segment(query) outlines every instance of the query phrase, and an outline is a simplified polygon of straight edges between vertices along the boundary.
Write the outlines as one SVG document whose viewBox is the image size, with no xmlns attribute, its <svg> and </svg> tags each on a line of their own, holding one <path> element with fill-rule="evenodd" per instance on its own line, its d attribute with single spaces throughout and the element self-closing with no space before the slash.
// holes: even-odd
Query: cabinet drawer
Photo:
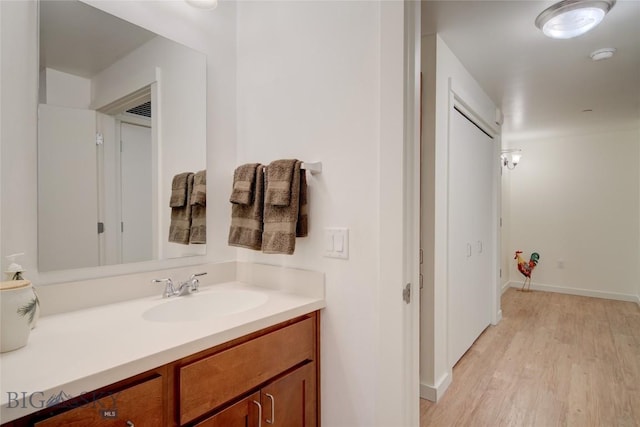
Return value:
<svg viewBox="0 0 640 427">
<path fill-rule="evenodd" d="M 125 389 L 119 392 L 115 392 L 106 397 L 94 401 L 34 424 L 37 427 L 48 427 L 71 426 L 77 427 L 110 426 L 125 426 L 128 420 L 137 427 L 143 426 L 156 427 L 163 424 L 163 400 L 162 377 L 158 377 Z M 107 415 L 102 411 L 110 411 Z"/>
<path fill-rule="evenodd" d="M 184 424 L 207 412 L 256 387 L 273 377 L 306 360 L 313 360 L 315 352 L 315 325 L 313 317 L 301 321 L 182 367 L 179 371 L 179 405 L 180 423 Z"/>
</svg>

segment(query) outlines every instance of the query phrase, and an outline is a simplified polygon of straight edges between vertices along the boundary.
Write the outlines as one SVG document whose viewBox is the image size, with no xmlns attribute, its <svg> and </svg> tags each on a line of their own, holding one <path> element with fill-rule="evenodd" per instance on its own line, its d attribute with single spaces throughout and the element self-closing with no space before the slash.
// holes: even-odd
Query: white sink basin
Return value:
<svg viewBox="0 0 640 427">
<path fill-rule="evenodd" d="M 173 297 L 167 302 L 146 310 L 142 315 L 144 319 L 156 322 L 192 322 L 205 320 L 246 311 L 264 304 L 268 299 L 267 295 L 261 292 L 249 290 L 238 290 L 227 289 L 223 290 L 214 290 L 177 297 Z"/>
</svg>

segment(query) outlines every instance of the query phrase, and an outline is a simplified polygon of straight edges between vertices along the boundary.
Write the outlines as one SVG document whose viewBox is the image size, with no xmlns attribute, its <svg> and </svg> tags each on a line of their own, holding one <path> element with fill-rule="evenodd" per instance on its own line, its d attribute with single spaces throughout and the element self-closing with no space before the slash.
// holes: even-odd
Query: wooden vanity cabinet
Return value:
<svg viewBox="0 0 640 427">
<path fill-rule="evenodd" d="M 127 388 L 60 414 L 35 423 L 33 427 L 84 426 L 99 426 L 112 427 L 121 426 L 154 427 L 162 425 L 163 417 L 162 377 L 157 377 Z"/>
<path fill-rule="evenodd" d="M 316 427 L 316 391 L 315 364 L 309 363 L 278 379 L 261 389 L 261 401 L 263 409 L 262 422 L 277 427 Z"/>
<path fill-rule="evenodd" d="M 224 409 L 203 421 L 196 424 L 195 427 L 259 427 L 258 420 L 262 417 L 262 412 L 260 402 L 260 393 L 257 392 Z"/>
<path fill-rule="evenodd" d="M 224 409 L 203 421 L 195 425 L 195 427 L 259 427 L 263 426 L 284 427 L 317 427 L 317 402 L 315 364 L 309 363 L 302 366 L 264 386 L 261 390 Z"/>
<path fill-rule="evenodd" d="M 121 426 L 177 427 L 182 426 L 219 427 L 319 427 L 319 312 L 314 312 L 250 334 L 186 357 L 87 394 L 100 397 L 92 400 L 76 398 L 8 423 L 1 427 L 19 427 L 26 426 L 47 427 L 70 426 L 78 427 Z M 105 417 L 101 409 L 117 409 L 112 418 Z"/>
<path fill-rule="evenodd" d="M 179 417 L 181 425 L 185 424 L 261 385 L 295 367 L 302 364 L 315 362 L 316 357 L 315 318 L 309 317 L 289 325 L 180 367 L 178 371 L 179 393 Z"/>
</svg>

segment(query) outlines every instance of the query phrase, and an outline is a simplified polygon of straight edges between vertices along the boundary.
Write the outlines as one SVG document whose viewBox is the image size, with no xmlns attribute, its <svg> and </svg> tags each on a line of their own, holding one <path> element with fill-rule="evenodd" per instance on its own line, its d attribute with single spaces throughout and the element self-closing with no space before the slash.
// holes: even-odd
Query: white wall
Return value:
<svg viewBox="0 0 640 427">
<path fill-rule="evenodd" d="M 392 140 L 384 137 L 387 119 L 399 113 L 402 123 L 402 104 L 391 106 L 388 114 L 381 117 L 383 86 L 402 98 L 402 72 L 397 80 L 380 64 L 388 51 L 379 38 L 388 16 L 399 17 L 390 26 L 402 36 L 402 3 L 397 3 L 386 10 L 377 2 L 238 2 L 238 164 L 254 161 L 265 163 L 282 158 L 297 158 L 307 161 L 323 161 L 323 173 L 309 178 L 310 220 L 310 237 L 297 239 L 295 254 L 291 256 L 267 255 L 243 249 L 238 250 L 238 259 L 323 271 L 326 275 L 326 309 L 322 314 L 322 423 L 331 427 L 389 425 L 385 417 L 395 417 L 396 426 L 403 422 L 397 409 L 403 402 L 395 383 L 387 388 L 387 376 L 402 382 L 402 367 L 385 357 L 393 341 L 380 342 L 380 323 L 386 317 L 385 308 L 401 304 L 401 277 L 394 283 L 383 281 L 384 268 L 396 268 L 403 247 L 390 246 L 394 258 L 380 259 L 385 239 L 382 229 L 402 239 L 401 179 L 402 136 L 395 133 Z M 349 260 L 323 258 L 323 227 L 349 227 Z M 400 159 L 400 169 L 391 167 L 384 184 L 385 162 Z M 396 206 L 395 213 L 383 216 L 380 204 Z M 396 299 L 380 298 L 388 285 Z M 402 58 L 402 41 L 399 46 L 392 45 L 394 54 Z M 386 395 L 386 408 L 378 399 L 377 395 Z M 380 158 L 384 145 L 389 143 L 384 159 Z"/>
<path fill-rule="evenodd" d="M 2 108 L 2 190 L 1 194 L 2 270 L 8 265 L 4 255 L 16 252 L 26 252 L 23 265 L 28 272 L 27 276 L 37 284 L 120 274 L 203 262 L 198 257 L 70 271 L 59 274 L 39 275 L 37 268 L 36 166 L 37 156 L 37 124 L 36 109 L 38 98 L 37 10 L 35 1 L 4 2 L 0 3 L 2 10 L 1 44 Z M 236 48 L 235 41 L 235 22 L 236 6 L 234 2 L 221 2 L 216 11 L 204 11 L 193 8 L 184 2 L 148 2 L 144 1 L 110 2 L 89 2 L 99 8 L 206 54 L 207 58 L 207 150 L 208 192 L 213 198 L 217 195 L 226 201 L 231 183 L 231 173 L 236 156 L 235 85 Z M 213 261 L 231 260 L 236 252 L 227 246 L 225 237 L 228 231 L 228 207 L 222 202 L 207 204 L 208 239 L 206 260 Z"/>
<path fill-rule="evenodd" d="M 66 107 L 88 109 L 91 101 L 91 80 L 63 72 L 50 68 L 46 68 L 40 71 L 40 103 L 55 105 Z"/>
<path fill-rule="evenodd" d="M 527 258 L 532 251 L 540 252 L 540 261 L 532 276 L 534 285 L 540 289 L 630 300 L 637 300 L 640 277 L 639 251 L 640 183 L 640 141 L 638 129 L 626 130 L 612 130 L 536 140 L 513 142 L 524 151 L 521 163 L 510 173 L 510 239 L 507 254 L 521 249 Z M 512 261 L 510 279 L 520 285 L 522 277 Z"/>
<path fill-rule="evenodd" d="M 499 128 L 494 121 L 497 108 L 438 35 L 429 35 L 422 38 L 423 102 L 423 205 L 423 232 L 422 239 L 424 251 L 424 287 L 422 291 L 421 328 L 420 395 L 431 400 L 438 400 L 446 390 L 451 381 L 452 368 L 448 360 L 447 318 L 448 254 L 448 169 L 449 119 L 452 91 L 456 93 L 487 127 L 497 133 L 496 152 L 500 147 Z M 499 281 L 496 274 L 496 294 L 494 300 L 495 310 L 493 322 L 498 321 L 500 316 Z M 495 236 L 497 236 L 498 189 L 497 176 L 493 194 L 486 194 L 494 199 L 496 216 Z M 495 256 L 497 273 L 499 261 L 497 252 Z"/>
<path fill-rule="evenodd" d="M 13 253 L 27 251 L 28 257 L 23 257 L 22 264 L 30 273 L 36 269 L 37 213 L 37 178 L 36 174 L 37 154 L 36 150 L 38 86 L 37 41 L 37 19 L 35 2 L 4 2 L 0 3 L 2 21 L 0 27 L 0 54 L 1 58 L 0 83 L 2 94 L 0 101 L 2 109 L 0 142 L 2 163 L 1 170 L 1 237 L 0 241 L 2 258 L 0 262 L 2 272 L 7 269 L 8 263 L 4 256 Z"/>
</svg>

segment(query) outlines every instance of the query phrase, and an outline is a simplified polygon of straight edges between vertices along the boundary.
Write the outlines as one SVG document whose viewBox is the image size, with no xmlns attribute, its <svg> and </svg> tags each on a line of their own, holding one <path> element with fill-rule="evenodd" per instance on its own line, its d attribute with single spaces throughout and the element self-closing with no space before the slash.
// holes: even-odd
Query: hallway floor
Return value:
<svg viewBox="0 0 640 427">
<path fill-rule="evenodd" d="M 421 426 L 512 426 L 569 427 L 640 426 L 640 308 L 634 303 L 552 293 L 536 292 L 525 293 L 509 288 L 502 297 L 503 318 L 499 325 L 488 327 L 453 369 L 453 382 L 441 400 L 437 404 L 421 399 Z"/>
</svg>

